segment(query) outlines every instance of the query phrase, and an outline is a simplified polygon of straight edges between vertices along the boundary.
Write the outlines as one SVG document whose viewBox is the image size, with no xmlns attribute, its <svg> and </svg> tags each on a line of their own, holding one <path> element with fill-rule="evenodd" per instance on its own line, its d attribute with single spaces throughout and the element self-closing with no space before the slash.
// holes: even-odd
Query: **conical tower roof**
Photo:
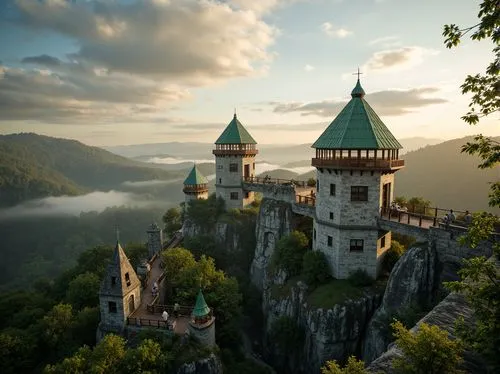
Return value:
<svg viewBox="0 0 500 374">
<path fill-rule="evenodd" d="M 198 169 L 196 164 L 194 164 L 194 165 L 184 182 L 184 185 L 199 185 L 206 184 L 209 182 L 208 181 L 204 175 Z"/>
<path fill-rule="evenodd" d="M 207 304 L 202 293 L 201 288 L 198 293 L 195 306 L 192 313 L 195 318 L 201 318 L 206 316 L 210 313 L 210 309 Z"/>
<path fill-rule="evenodd" d="M 103 280 L 102 281 L 100 291 L 100 295 L 123 297 L 133 290 L 137 287 L 140 287 L 140 281 L 137 276 L 125 253 L 118 240 L 117 241 L 111 262 L 108 266 Z"/>
<path fill-rule="evenodd" d="M 365 93 L 358 78 L 357 83 L 351 94 L 352 98 L 312 146 L 313 148 L 322 149 L 402 149 L 401 145 L 389 130 L 364 98 Z"/>
<path fill-rule="evenodd" d="M 235 113 L 232 120 L 228 125 L 220 136 L 216 141 L 215 144 L 257 144 L 257 143 L 244 127 L 238 119 L 236 113 Z"/>
</svg>

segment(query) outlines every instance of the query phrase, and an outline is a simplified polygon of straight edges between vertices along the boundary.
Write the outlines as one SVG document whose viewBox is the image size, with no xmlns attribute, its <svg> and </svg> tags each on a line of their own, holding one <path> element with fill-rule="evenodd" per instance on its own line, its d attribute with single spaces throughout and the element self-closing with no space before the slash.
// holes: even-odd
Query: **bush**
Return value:
<svg viewBox="0 0 500 374">
<path fill-rule="evenodd" d="M 396 343 L 403 352 L 403 356 L 393 359 L 393 365 L 399 372 L 411 374 L 438 373 L 448 374 L 461 372 L 457 368 L 462 360 L 461 355 L 463 351 L 461 341 L 457 340 L 451 340 L 448 336 L 448 332 L 439 328 L 438 326 L 433 326 L 423 323 L 420 325 L 418 331 L 414 334 L 404 327 L 401 322 L 397 321 L 391 325 L 394 330 L 394 336 L 396 339 Z"/>
<path fill-rule="evenodd" d="M 326 259 L 323 253 L 318 251 L 309 251 L 304 254 L 303 259 L 303 274 L 305 278 L 306 283 L 311 286 L 317 286 L 324 283 L 328 280 L 329 276 L 329 267 Z"/>
<path fill-rule="evenodd" d="M 309 178 L 306 183 L 307 183 L 307 186 L 310 187 L 315 187 L 316 185 L 316 179 L 314 178 Z"/>
<path fill-rule="evenodd" d="M 390 273 L 396 263 L 403 254 L 405 251 L 405 247 L 397 241 L 396 240 L 392 240 L 391 242 L 391 246 L 387 252 L 386 253 L 383 259 L 383 268 L 386 272 Z"/>
<path fill-rule="evenodd" d="M 374 283 L 374 279 L 364 270 L 362 269 L 358 269 L 350 274 L 348 278 L 348 281 L 354 286 L 359 287 L 363 287 L 372 285 Z"/>
<path fill-rule="evenodd" d="M 365 368 L 364 361 L 358 361 L 354 356 L 350 356 L 344 368 L 340 367 L 335 360 L 331 361 L 327 361 L 321 369 L 321 374 L 366 374 L 369 372 Z"/>
<path fill-rule="evenodd" d="M 292 276 L 301 274 L 303 258 L 308 246 L 308 239 L 304 233 L 297 231 L 293 231 L 291 234 L 283 237 L 276 243 L 276 247 L 272 259 L 272 267 L 276 269 L 281 269 L 287 272 L 287 276 Z"/>
</svg>

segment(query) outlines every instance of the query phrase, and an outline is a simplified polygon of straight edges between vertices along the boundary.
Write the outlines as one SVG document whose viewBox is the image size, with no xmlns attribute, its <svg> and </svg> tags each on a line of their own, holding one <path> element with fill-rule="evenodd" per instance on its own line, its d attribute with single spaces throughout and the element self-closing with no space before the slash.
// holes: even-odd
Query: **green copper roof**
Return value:
<svg viewBox="0 0 500 374">
<path fill-rule="evenodd" d="M 208 181 L 204 175 L 200 172 L 195 163 L 194 165 L 184 182 L 184 185 L 195 185 L 206 184 L 209 182 Z"/>
<path fill-rule="evenodd" d="M 194 317 L 203 317 L 209 314 L 210 310 L 207 304 L 206 303 L 203 295 L 201 289 L 200 289 L 198 294 L 197 297 L 195 306 L 192 313 Z"/>
<path fill-rule="evenodd" d="M 358 79 L 358 81 L 351 94 L 352 98 L 348 103 L 312 146 L 313 148 L 326 149 L 402 149 L 401 145 L 396 139 L 371 107 L 363 98 L 365 93 Z"/>
<path fill-rule="evenodd" d="M 216 141 L 215 144 L 257 144 L 253 138 L 248 132 L 237 118 L 235 113 L 232 120 L 220 136 Z"/>
</svg>

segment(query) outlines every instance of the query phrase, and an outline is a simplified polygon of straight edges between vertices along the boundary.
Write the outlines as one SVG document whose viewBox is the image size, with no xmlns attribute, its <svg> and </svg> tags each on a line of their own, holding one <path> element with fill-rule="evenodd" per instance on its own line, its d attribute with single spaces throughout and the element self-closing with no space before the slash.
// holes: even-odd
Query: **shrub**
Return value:
<svg viewBox="0 0 500 374">
<path fill-rule="evenodd" d="M 327 361 L 321 369 L 321 374 L 366 374 L 369 372 L 365 369 L 363 361 L 358 361 L 354 356 L 350 356 L 344 368 L 340 367 L 335 360 L 331 361 Z"/>
<path fill-rule="evenodd" d="M 383 268 L 386 272 L 390 273 L 396 263 L 403 254 L 405 251 L 405 247 L 397 241 L 396 240 L 392 240 L 391 242 L 391 246 L 387 252 L 386 253 L 383 259 Z"/>
<path fill-rule="evenodd" d="M 303 257 L 303 274 L 308 285 L 313 286 L 317 286 L 324 283 L 328 280 L 329 276 L 329 267 L 326 259 L 323 253 L 318 251 L 307 251 Z"/>
<path fill-rule="evenodd" d="M 396 339 L 396 343 L 403 352 L 403 356 L 393 359 L 393 366 L 401 373 L 416 374 L 431 374 L 444 373 L 442 374 L 461 373 L 457 368 L 462 360 L 461 355 L 463 351 L 461 341 L 457 340 L 451 340 L 448 336 L 448 332 L 439 328 L 438 326 L 433 326 L 423 323 L 420 325 L 418 331 L 414 334 L 404 327 L 401 322 L 396 321 L 391 325 L 394 330 L 394 336 Z"/>
<path fill-rule="evenodd" d="M 372 285 L 374 283 L 374 279 L 364 270 L 362 269 L 358 269 L 350 274 L 348 278 L 348 281 L 353 285 L 357 287 L 363 287 Z"/>
<path fill-rule="evenodd" d="M 309 178 L 306 183 L 307 183 L 307 186 L 311 187 L 315 187 L 316 185 L 316 179 L 314 178 Z"/>
<path fill-rule="evenodd" d="M 276 243 L 276 248 L 273 254 L 272 263 L 273 268 L 285 270 L 288 276 L 292 276 L 301 274 L 303 257 L 308 247 L 308 239 L 304 233 L 297 231 L 293 231 L 291 234 L 283 237 Z"/>
</svg>

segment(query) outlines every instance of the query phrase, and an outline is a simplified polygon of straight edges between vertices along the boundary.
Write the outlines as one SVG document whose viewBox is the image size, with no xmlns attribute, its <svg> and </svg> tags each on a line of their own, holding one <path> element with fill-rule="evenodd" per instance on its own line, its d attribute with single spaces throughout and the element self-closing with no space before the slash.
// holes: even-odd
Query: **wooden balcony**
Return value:
<svg viewBox="0 0 500 374">
<path fill-rule="evenodd" d="M 313 158 L 311 165 L 317 168 L 337 169 L 360 170 L 371 170 L 394 171 L 398 170 L 404 167 L 404 160 L 400 159 L 393 160 L 369 158 L 339 158 L 333 159 L 317 158 Z"/>
<path fill-rule="evenodd" d="M 207 184 L 202 184 L 204 185 L 184 185 L 183 192 L 186 194 L 196 194 L 201 193 L 208 192 L 208 188 Z"/>
</svg>

